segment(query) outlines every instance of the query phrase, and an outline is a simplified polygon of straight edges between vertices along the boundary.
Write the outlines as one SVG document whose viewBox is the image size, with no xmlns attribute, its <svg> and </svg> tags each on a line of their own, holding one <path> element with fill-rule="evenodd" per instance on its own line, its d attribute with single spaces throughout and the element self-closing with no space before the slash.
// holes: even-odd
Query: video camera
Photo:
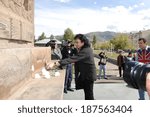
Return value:
<svg viewBox="0 0 150 117">
<path fill-rule="evenodd" d="M 68 47 L 69 43 L 71 46 L 72 41 L 63 40 L 62 43 L 63 48 L 64 47 Z"/>
</svg>

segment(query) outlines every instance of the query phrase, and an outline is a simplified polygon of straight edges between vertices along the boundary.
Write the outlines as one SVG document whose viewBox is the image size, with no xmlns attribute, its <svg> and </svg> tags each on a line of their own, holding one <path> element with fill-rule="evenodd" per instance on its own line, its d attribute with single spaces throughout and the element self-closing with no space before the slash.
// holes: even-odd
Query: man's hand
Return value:
<svg viewBox="0 0 150 117">
<path fill-rule="evenodd" d="M 46 66 L 45 66 L 47 70 L 49 70 L 53 68 L 55 64 L 53 63 L 46 63 Z"/>
<path fill-rule="evenodd" d="M 50 62 L 48 63 L 47 61 L 45 66 L 47 70 L 55 69 L 56 67 L 60 66 L 59 62 Z"/>
</svg>

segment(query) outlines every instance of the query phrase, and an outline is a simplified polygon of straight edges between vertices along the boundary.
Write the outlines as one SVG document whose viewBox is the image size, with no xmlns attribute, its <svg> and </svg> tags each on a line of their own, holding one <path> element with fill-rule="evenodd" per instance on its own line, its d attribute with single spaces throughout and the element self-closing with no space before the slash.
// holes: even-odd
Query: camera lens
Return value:
<svg viewBox="0 0 150 117">
<path fill-rule="evenodd" d="M 130 62 L 126 62 L 125 67 L 124 73 L 123 76 L 124 81 L 125 81 L 129 86 L 130 87 L 137 89 L 141 89 L 146 90 L 146 75 L 149 71 L 150 73 L 150 64 L 145 64 L 134 61 L 128 61 Z"/>
</svg>

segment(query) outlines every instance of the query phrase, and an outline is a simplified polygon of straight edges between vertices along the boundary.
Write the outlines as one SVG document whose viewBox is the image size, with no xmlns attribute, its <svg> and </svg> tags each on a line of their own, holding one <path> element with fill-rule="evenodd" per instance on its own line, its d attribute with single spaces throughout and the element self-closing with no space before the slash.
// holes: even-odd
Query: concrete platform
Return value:
<svg viewBox="0 0 150 117">
<path fill-rule="evenodd" d="M 108 79 L 109 80 L 102 79 L 95 81 L 94 88 L 94 95 L 96 100 L 138 100 L 138 91 L 135 89 L 130 88 L 126 86 L 126 84 L 123 80 L 122 78 L 118 77 L 119 76 L 118 67 L 115 65 L 108 62 L 106 66 L 106 75 Z M 69 90 L 67 94 L 64 94 L 64 100 L 84 100 L 84 91 L 82 90 L 74 90 L 74 92 L 69 92 Z M 99 61 L 96 57 L 95 60 L 96 68 L 99 69 L 98 62 Z M 72 88 L 75 88 L 74 81 L 72 83 Z M 149 98 L 146 92 L 146 99 L 150 99 Z"/>
<path fill-rule="evenodd" d="M 29 81 L 18 89 L 15 93 L 8 98 L 10 100 L 17 100 L 15 99 L 20 100 L 59 100 L 63 99 L 64 80 L 64 70 L 60 70 L 62 71 L 59 71 L 61 75 L 61 78 L 60 76 L 58 77 L 52 77 L 49 79 L 43 79 L 45 78 L 37 79 L 30 79 L 30 81 Z"/>
<path fill-rule="evenodd" d="M 95 99 L 98 100 L 138 100 L 138 91 L 135 89 L 130 88 L 125 85 L 127 84 L 122 81 L 123 82 L 110 82 L 107 80 L 103 80 L 100 82 L 101 81 L 97 81 L 94 85 L 94 91 Z M 64 100 L 84 100 L 84 91 L 82 90 L 74 90 L 74 92 L 69 92 L 69 90 L 67 94 L 64 94 Z M 146 92 L 146 100 L 150 99 L 149 98 Z M 74 87 L 74 83 L 73 82 L 72 87 Z"/>
</svg>

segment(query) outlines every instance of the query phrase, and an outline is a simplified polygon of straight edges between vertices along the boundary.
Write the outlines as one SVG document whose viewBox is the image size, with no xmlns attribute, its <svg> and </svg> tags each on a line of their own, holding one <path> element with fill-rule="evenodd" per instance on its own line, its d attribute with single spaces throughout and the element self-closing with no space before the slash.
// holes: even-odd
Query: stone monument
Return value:
<svg viewBox="0 0 150 117">
<path fill-rule="evenodd" d="M 50 48 L 34 48 L 34 0 L 0 0 L 0 68 L 0 99 L 7 99 L 7 97 L 11 96 L 15 91 L 28 81 L 32 76 L 37 69 L 41 68 L 44 64 L 46 60 L 50 60 Z M 34 68 L 34 70 L 31 69 Z"/>
<path fill-rule="evenodd" d="M 1 7 L 0 14 L 0 46 L 1 48 L 20 47 L 24 46 L 29 47 L 33 46 L 34 36 L 34 0 L 0 0 L 0 9 Z M 12 44 L 7 44 L 10 43 Z"/>
</svg>

